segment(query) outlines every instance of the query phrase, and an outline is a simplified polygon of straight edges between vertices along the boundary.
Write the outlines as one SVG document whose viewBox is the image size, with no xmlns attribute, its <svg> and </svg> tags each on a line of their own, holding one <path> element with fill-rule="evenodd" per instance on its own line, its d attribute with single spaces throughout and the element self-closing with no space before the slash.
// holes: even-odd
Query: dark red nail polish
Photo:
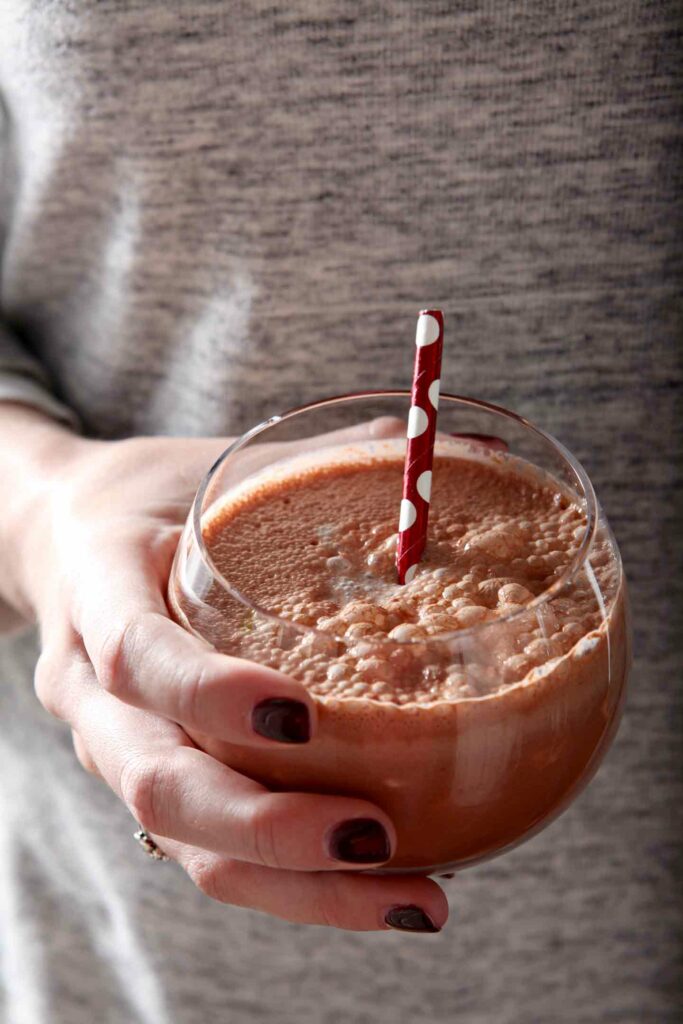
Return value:
<svg viewBox="0 0 683 1024">
<path fill-rule="evenodd" d="M 421 908 L 414 905 L 392 907 L 385 916 L 385 922 L 393 929 L 404 931 L 428 933 L 437 933 L 441 930 Z"/>
<path fill-rule="evenodd" d="M 251 721 L 254 731 L 265 738 L 280 742 L 297 744 L 307 742 L 310 738 L 310 722 L 308 710 L 304 703 L 294 700 L 282 698 L 273 698 L 262 701 L 253 708 Z"/>
<path fill-rule="evenodd" d="M 349 863 L 360 864 L 379 863 L 387 861 L 391 855 L 391 848 L 388 836 L 382 825 L 373 819 L 359 818 L 349 820 L 338 825 L 331 834 L 328 847 L 331 856 L 335 859 Z"/>
</svg>

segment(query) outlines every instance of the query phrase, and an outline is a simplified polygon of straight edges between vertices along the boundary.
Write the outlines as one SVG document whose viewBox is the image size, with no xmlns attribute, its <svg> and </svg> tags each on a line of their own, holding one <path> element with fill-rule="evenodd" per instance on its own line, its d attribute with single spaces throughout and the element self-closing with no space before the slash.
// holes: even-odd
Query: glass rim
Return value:
<svg viewBox="0 0 683 1024">
<path fill-rule="evenodd" d="M 598 526 L 598 511 L 597 498 L 590 478 L 578 459 L 556 438 L 519 414 L 502 406 L 472 397 L 442 392 L 439 397 L 439 403 L 454 403 L 502 417 L 522 426 L 545 441 L 568 466 L 581 487 L 585 504 L 586 525 L 580 545 L 562 574 L 532 600 L 519 609 L 465 628 L 451 630 L 418 639 L 400 641 L 387 637 L 378 638 L 372 643 L 401 645 L 446 643 L 484 633 L 488 629 L 517 620 L 542 607 L 559 595 L 583 567 L 596 535 Z M 265 609 L 231 584 L 215 564 L 205 544 L 201 527 L 202 505 L 212 481 L 225 462 L 265 431 L 296 416 L 330 406 L 348 404 L 360 399 L 411 398 L 410 388 L 360 391 L 322 398 L 271 416 L 243 433 L 227 446 L 210 467 L 200 483 L 190 512 L 193 537 L 201 558 L 214 581 L 233 597 L 261 616 L 302 634 L 347 643 L 347 639 L 318 628 L 301 624 Z"/>
</svg>

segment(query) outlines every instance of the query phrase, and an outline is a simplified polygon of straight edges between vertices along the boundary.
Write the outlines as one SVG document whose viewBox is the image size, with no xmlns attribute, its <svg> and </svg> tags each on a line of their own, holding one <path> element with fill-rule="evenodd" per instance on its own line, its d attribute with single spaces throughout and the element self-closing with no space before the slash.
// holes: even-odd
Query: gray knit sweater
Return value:
<svg viewBox="0 0 683 1024">
<path fill-rule="evenodd" d="M 130 838 L 132 821 L 113 795 L 78 767 L 67 730 L 41 710 L 30 688 L 37 641 L 31 636 L 0 643 L 0 1017 L 9 1024 L 205 1024 L 210 1021 L 322 1024 L 549 1024 L 663 1024 L 680 1020 L 677 858 L 681 856 L 680 664 L 675 651 L 682 570 L 674 512 L 682 491 L 671 466 L 682 441 L 675 424 L 681 333 L 680 7 L 675 0 L 462 1 L 238 0 L 6 0 L 0 3 L 0 238 L 2 258 L 0 398 L 19 397 L 76 421 L 90 435 L 237 433 L 271 412 L 322 394 L 408 381 L 414 313 L 425 304 L 444 307 L 451 327 L 443 388 L 510 404 L 564 440 L 589 468 L 622 547 L 632 587 L 637 655 L 629 707 L 616 745 L 593 785 L 559 821 L 519 850 L 448 882 L 452 920 L 440 937 L 346 933 L 296 926 L 209 902 L 175 866 L 148 863 Z"/>
</svg>

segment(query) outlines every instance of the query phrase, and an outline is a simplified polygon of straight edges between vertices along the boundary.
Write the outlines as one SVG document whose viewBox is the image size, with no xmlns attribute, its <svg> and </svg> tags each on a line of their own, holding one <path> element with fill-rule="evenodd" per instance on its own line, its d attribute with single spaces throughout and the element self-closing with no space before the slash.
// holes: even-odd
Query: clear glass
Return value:
<svg viewBox="0 0 683 1024">
<path fill-rule="evenodd" d="M 274 614 L 259 606 L 253 594 L 237 589 L 215 563 L 206 543 L 206 527 L 215 511 L 262 481 L 287 473 L 294 465 L 325 466 L 353 452 L 402 457 L 409 391 L 383 391 L 333 397 L 274 417 L 248 431 L 224 452 L 201 483 L 177 550 L 169 587 L 169 605 L 177 620 L 222 651 L 281 668 L 311 687 L 319 708 L 319 731 L 310 743 L 267 750 L 226 744 L 204 734 L 193 737 L 204 749 L 241 772 L 275 789 L 358 795 L 376 802 L 390 814 L 399 834 L 396 855 L 383 871 L 434 873 L 455 869 L 492 857 L 532 836 L 566 808 L 596 771 L 617 729 L 630 661 L 630 633 L 626 588 L 618 550 L 584 469 L 558 441 L 514 413 L 474 399 L 442 394 L 436 455 L 494 459 L 501 471 L 527 472 L 555 488 L 558 501 L 578 507 L 585 517 L 570 560 L 532 601 L 482 623 L 416 640 L 374 639 L 361 653 L 394 668 L 379 696 L 352 687 L 358 676 L 357 640 Z M 396 698 L 413 680 L 457 681 L 451 696 Z M 325 680 L 352 662 L 348 693 L 325 696 Z M 521 665 L 530 649 L 542 651 L 541 664 L 521 679 L 509 667 Z M 582 629 L 572 618 L 575 600 L 590 608 L 590 629 Z M 465 436 L 491 435 L 506 443 L 493 450 Z"/>
</svg>

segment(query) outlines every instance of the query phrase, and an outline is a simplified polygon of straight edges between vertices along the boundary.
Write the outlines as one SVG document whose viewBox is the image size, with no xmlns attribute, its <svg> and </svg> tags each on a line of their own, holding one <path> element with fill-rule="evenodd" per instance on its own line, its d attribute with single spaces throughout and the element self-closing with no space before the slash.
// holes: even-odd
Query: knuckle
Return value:
<svg viewBox="0 0 683 1024">
<path fill-rule="evenodd" d="M 150 832 L 163 833 L 165 826 L 164 808 L 168 801 L 168 790 L 169 784 L 168 773 L 163 769 L 159 760 L 148 758 L 135 758 L 126 763 L 120 776 L 120 789 L 122 798 L 137 821 L 143 829 Z"/>
<path fill-rule="evenodd" d="M 268 798 L 263 798 L 254 802 L 249 818 L 247 829 L 247 839 L 248 855 L 250 859 L 269 867 L 276 868 L 284 867 L 279 849 L 278 836 L 277 817 L 271 802 Z"/>
<path fill-rule="evenodd" d="M 53 656 L 44 651 L 39 657 L 34 674 L 34 690 L 39 701 L 48 713 L 57 718 L 64 719 L 65 713 L 62 690 L 62 674 L 61 667 Z"/>
<path fill-rule="evenodd" d="M 127 665 L 130 660 L 130 653 L 136 642 L 140 629 L 140 623 L 138 619 L 132 618 L 111 628 L 101 645 L 95 664 L 96 673 L 101 686 L 106 690 L 116 696 L 121 697 L 126 692 L 127 672 Z"/>
<path fill-rule="evenodd" d="M 342 894 L 342 883 L 331 875 L 322 878 L 315 909 L 320 922 L 329 928 L 343 929 L 348 926 L 348 912 L 347 903 Z"/>
<path fill-rule="evenodd" d="M 180 720 L 190 726 L 201 727 L 206 717 L 203 705 L 214 680 L 214 674 L 208 665 L 201 665 L 195 674 L 186 678 L 178 677 L 178 688 L 180 704 L 179 710 Z"/>
<path fill-rule="evenodd" d="M 230 873 L 226 868 L 226 864 L 216 857 L 212 857 L 204 854 L 199 854 L 192 857 L 186 867 L 188 875 L 200 891 L 213 900 L 226 903 L 232 902 L 231 895 Z"/>
</svg>

